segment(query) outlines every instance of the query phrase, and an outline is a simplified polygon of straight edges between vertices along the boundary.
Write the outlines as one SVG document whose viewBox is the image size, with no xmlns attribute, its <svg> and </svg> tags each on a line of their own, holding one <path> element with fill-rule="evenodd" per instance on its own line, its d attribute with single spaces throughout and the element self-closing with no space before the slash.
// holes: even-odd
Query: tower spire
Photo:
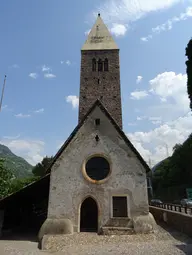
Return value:
<svg viewBox="0 0 192 255">
<path fill-rule="evenodd" d="M 91 30 L 85 43 L 82 48 L 82 50 L 109 50 L 118 49 L 118 47 L 113 38 L 110 32 L 104 23 L 100 15 L 100 13 L 98 13 L 98 16 L 96 21 Z"/>
</svg>

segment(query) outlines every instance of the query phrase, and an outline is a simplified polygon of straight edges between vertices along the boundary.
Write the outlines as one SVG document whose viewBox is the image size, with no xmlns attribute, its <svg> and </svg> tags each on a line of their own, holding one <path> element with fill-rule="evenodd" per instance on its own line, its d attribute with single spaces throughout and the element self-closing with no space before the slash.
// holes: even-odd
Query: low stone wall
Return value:
<svg viewBox="0 0 192 255">
<path fill-rule="evenodd" d="M 191 237 L 192 237 L 192 216 L 182 213 L 164 209 L 156 207 L 150 206 L 150 211 L 151 213 L 154 217 L 157 223 L 165 222 L 168 226 L 172 227 L 177 230 Z"/>
</svg>

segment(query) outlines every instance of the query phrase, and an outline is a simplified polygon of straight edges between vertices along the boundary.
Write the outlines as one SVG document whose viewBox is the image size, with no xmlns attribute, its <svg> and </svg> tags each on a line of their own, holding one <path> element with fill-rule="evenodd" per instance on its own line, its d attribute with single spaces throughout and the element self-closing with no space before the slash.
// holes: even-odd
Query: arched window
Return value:
<svg viewBox="0 0 192 255">
<path fill-rule="evenodd" d="M 103 71 L 103 64 L 101 59 L 99 59 L 98 64 L 98 71 L 101 71 L 99 72 Z"/>
<path fill-rule="evenodd" d="M 108 59 L 106 58 L 104 62 L 104 71 L 108 71 Z"/>
<path fill-rule="evenodd" d="M 92 59 L 92 71 L 96 71 L 96 59 L 94 59 L 96 58 Z"/>
</svg>

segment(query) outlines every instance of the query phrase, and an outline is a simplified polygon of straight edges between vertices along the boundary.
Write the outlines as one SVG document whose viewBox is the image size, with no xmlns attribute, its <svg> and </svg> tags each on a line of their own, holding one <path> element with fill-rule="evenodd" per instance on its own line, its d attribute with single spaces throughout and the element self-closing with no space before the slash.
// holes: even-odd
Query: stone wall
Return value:
<svg viewBox="0 0 192 255">
<path fill-rule="evenodd" d="M 131 220 L 134 216 L 147 215 L 149 211 L 148 202 L 146 176 L 146 171 L 136 156 L 121 137 L 114 127 L 98 106 L 96 108 L 82 126 L 74 137 L 72 141 L 61 155 L 52 168 L 50 179 L 50 188 L 48 214 L 48 218 L 53 219 L 69 219 L 74 227 L 74 231 L 79 231 L 80 221 L 80 211 L 81 205 L 85 198 L 89 196 L 93 197 L 97 201 L 99 212 L 99 224 L 98 228 L 105 225 L 112 216 L 112 195 L 119 196 L 125 195 L 128 199 L 128 216 Z M 100 184 L 92 183 L 85 179 L 82 172 L 82 167 L 85 160 L 90 156 L 95 154 L 104 155 L 109 161 L 111 165 L 111 173 L 109 177 L 105 182 Z M 95 127 L 94 119 L 100 118 L 100 126 Z M 99 140 L 97 143 L 94 136 L 99 135 Z"/>
<path fill-rule="evenodd" d="M 79 121 L 81 121 L 84 116 L 96 100 L 99 99 L 104 105 L 111 115 L 119 125 L 122 129 L 122 116 L 121 101 L 120 78 L 119 50 L 101 50 L 99 51 L 82 51 L 81 58 L 81 74 L 80 81 L 79 114 Z M 109 65 L 109 71 L 97 72 L 99 71 L 92 71 L 92 60 L 94 57 L 96 60 L 101 59 L 103 62 L 107 57 Z"/>
<path fill-rule="evenodd" d="M 164 222 L 169 226 L 174 228 L 179 231 L 184 233 L 191 237 L 192 237 L 192 216 L 186 214 L 168 210 L 151 206 L 150 207 L 150 211 L 154 217 L 157 222 L 157 223 Z"/>
</svg>

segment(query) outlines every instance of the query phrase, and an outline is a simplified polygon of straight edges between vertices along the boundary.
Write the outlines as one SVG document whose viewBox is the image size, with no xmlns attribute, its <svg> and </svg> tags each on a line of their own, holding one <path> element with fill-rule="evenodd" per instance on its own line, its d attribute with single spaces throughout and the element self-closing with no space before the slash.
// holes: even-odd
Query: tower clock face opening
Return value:
<svg viewBox="0 0 192 255">
<path fill-rule="evenodd" d="M 101 156 L 94 156 L 87 160 L 87 161 L 85 165 L 85 171 L 87 176 L 92 180 L 96 181 L 100 181 L 105 179 L 109 176 L 110 172 L 110 165 L 107 159 Z"/>
</svg>

